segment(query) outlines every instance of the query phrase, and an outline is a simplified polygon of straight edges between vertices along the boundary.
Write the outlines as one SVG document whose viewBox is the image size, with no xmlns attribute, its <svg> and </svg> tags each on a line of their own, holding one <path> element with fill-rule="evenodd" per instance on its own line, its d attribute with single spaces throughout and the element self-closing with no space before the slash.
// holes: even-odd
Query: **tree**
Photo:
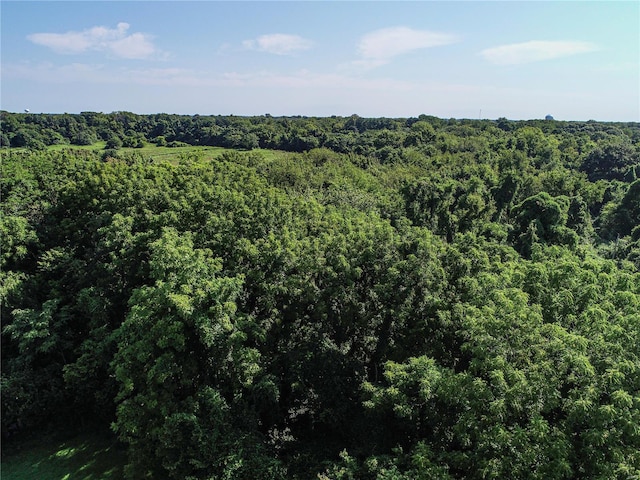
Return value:
<svg viewBox="0 0 640 480">
<path fill-rule="evenodd" d="M 85 132 L 131 141 L 165 137 L 168 145 L 214 145 L 256 137 L 263 147 L 297 149 L 318 143 L 324 147 L 303 152 L 247 152 L 234 149 L 212 156 L 197 148 L 172 160 L 110 150 L 73 149 L 37 151 L 22 147 L 4 151 L 0 181 L 0 301 L 3 434 L 20 425 L 35 432 L 56 426 L 112 426 L 130 453 L 129 478 L 255 479 L 310 478 L 354 479 L 629 478 L 640 474 L 640 410 L 638 402 L 640 281 L 640 188 L 634 164 L 620 167 L 621 178 L 592 180 L 579 166 L 592 153 L 620 143 L 636 150 L 640 125 L 587 122 L 520 122 L 421 118 L 398 119 L 144 115 L 131 114 L 28 115 L 1 113 L 3 133 L 19 142 L 56 141 Z"/>
<path fill-rule="evenodd" d="M 82 130 L 75 133 L 71 139 L 71 143 L 75 145 L 91 145 L 97 142 L 97 138 L 95 134 L 91 131 L 87 130 Z"/>
<path fill-rule="evenodd" d="M 112 136 L 106 141 L 105 150 L 115 150 L 119 149 L 123 146 L 123 142 L 119 137 L 114 135 L 115 136 Z"/>
<path fill-rule="evenodd" d="M 155 284 L 135 290 L 130 301 L 131 310 L 126 320 L 115 333 L 119 347 L 112 363 L 120 386 L 115 427 L 120 439 L 128 444 L 130 459 L 128 474 L 131 478 L 166 476 L 173 478 L 198 477 L 236 467 L 225 466 L 234 455 L 238 455 L 245 435 L 255 435 L 255 420 L 250 417 L 241 420 L 241 413 L 250 413 L 245 404 L 247 396 L 253 385 L 260 385 L 259 352 L 244 345 L 247 338 L 243 328 L 243 319 L 237 316 L 234 300 L 240 291 L 242 278 L 219 277 L 220 261 L 211 258 L 211 252 L 193 248 L 192 234 L 165 229 L 160 239 L 152 244 L 151 275 Z M 274 478 L 279 468 L 273 461 L 260 462 L 259 458 L 244 457 L 243 470 L 249 470 L 243 476 L 255 475 L 262 478 Z"/>
<path fill-rule="evenodd" d="M 600 220 L 601 229 L 603 237 L 613 240 L 617 237 L 630 235 L 633 229 L 640 224 L 640 180 L 637 180 L 628 186 L 624 195 L 619 202 L 611 202 L 604 210 Z"/>
<path fill-rule="evenodd" d="M 41 150 L 45 148 L 45 145 L 42 137 L 38 131 L 30 129 L 21 128 L 10 137 L 10 147 L 23 147 L 37 150 Z"/>
<path fill-rule="evenodd" d="M 640 155 L 635 147 L 627 142 L 618 142 L 614 143 L 608 143 L 602 146 L 598 146 L 589 153 L 580 168 L 582 171 L 586 172 L 592 182 L 602 179 L 613 180 L 623 180 L 626 174 L 632 167 L 640 162 Z"/>
<path fill-rule="evenodd" d="M 551 244 L 560 244 L 574 246 L 578 243 L 577 233 L 566 227 L 570 202 L 566 196 L 551 197 L 546 191 L 524 200 L 513 208 L 511 213 L 514 219 L 515 227 L 512 233 L 512 237 L 516 249 L 527 256 L 531 253 L 532 243 L 541 242 Z"/>
</svg>

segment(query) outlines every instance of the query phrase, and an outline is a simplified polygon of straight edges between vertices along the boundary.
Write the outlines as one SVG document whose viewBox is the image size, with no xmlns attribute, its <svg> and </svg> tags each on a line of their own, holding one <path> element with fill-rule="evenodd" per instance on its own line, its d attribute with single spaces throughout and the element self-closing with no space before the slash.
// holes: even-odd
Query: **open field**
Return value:
<svg viewBox="0 0 640 480">
<path fill-rule="evenodd" d="M 192 154 L 202 155 L 202 160 L 209 160 L 219 157 L 225 152 L 235 150 L 222 147 L 202 146 L 161 147 L 151 143 L 145 143 L 144 148 L 132 148 L 124 147 L 117 150 L 118 154 L 124 156 L 130 154 L 138 155 L 145 159 L 177 161 L 184 156 Z M 46 150 L 51 151 L 76 150 L 91 151 L 98 153 L 105 151 L 105 142 L 98 142 L 91 145 L 82 146 L 65 144 L 60 144 L 48 146 Z M 262 149 L 252 149 L 251 153 L 258 153 L 268 160 L 278 157 L 287 153 L 282 151 Z M 13 148 L 5 151 L 13 151 L 18 152 L 29 150 L 25 148 Z"/>
</svg>

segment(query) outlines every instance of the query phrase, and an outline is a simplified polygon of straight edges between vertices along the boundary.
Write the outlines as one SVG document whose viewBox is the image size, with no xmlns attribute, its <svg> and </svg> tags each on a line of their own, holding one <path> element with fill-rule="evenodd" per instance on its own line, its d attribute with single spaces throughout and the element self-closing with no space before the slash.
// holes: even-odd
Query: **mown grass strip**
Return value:
<svg viewBox="0 0 640 480">
<path fill-rule="evenodd" d="M 126 455 L 123 449 L 119 448 L 114 438 L 110 436 L 92 433 L 79 435 L 67 440 L 56 440 L 48 438 L 35 439 L 10 447 L 8 451 L 3 452 L 0 470 L 2 480 L 118 480 L 123 478 L 123 469 L 126 459 Z"/>
</svg>

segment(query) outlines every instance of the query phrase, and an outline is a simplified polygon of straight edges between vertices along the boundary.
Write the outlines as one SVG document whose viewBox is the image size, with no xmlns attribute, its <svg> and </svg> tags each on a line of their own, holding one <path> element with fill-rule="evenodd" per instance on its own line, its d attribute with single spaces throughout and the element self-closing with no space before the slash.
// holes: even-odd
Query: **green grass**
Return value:
<svg viewBox="0 0 640 480">
<path fill-rule="evenodd" d="M 171 162 L 178 161 L 182 155 L 195 154 L 202 155 L 204 160 L 209 160 L 220 156 L 226 151 L 233 151 L 224 147 L 200 146 L 166 147 L 160 147 L 150 143 L 145 143 L 144 148 L 130 148 L 124 147 L 117 150 L 118 154 L 136 154 L 140 155 L 145 159 L 167 160 Z M 49 146 L 46 150 L 53 151 L 59 151 L 67 149 L 80 150 L 87 150 L 101 152 L 105 150 L 105 142 L 98 142 L 92 145 L 82 146 L 70 145 L 66 144 Z M 263 149 L 254 149 L 252 152 L 260 153 L 266 160 L 272 160 L 285 152 Z M 21 150 L 16 148 L 16 151 Z"/>
<path fill-rule="evenodd" d="M 70 439 L 64 440 L 47 438 L 33 439 L 8 448 L 2 455 L 0 471 L 2 480 L 118 480 L 123 478 L 123 466 L 126 460 L 126 455 L 123 449 L 117 448 L 115 440 L 112 436 L 92 433 L 78 435 Z"/>
<path fill-rule="evenodd" d="M 200 151 L 219 154 L 226 150 L 221 147 L 197 146 L 171 147 L 160 147 L 150 143 L 146 143 L 144 147 L 140 148 L 132 148 L 126 147 L 120 148 L 116 151 L 121 154 L 126 153 L 136 153 L 141 155 L 145 158 L 151 157 L 162 156 L 178 157 L 180 154 L 198 152 Z M 105 150 L 106 143 L 102 141 L 91 145 L 81 146 L 65 144 L 52 145 L 47 147 L 48 151 L 77 150 L 87 150 L 101 152 Z"/>
<path fill-rule="evenodd" d="M 107 142 L 101 141 L 90 145 L 86 145 L 80 146 L 78 145 L 60 144 L 53 145 L 46 147 L 48 149 L 46 150 L 57 151 L 68 149 L 89 150 L 101 150 L 105 148 Z"/>
<path fill-rule="evenodd" d="M 152 144 L 148 144 L 141 148 L 122 148 L 117 151 L 120 153 L 131 153 L 140 155 L 146 159 L 151 158 L 155 160 L 164 160 L 175 161 L 179 160 L 181 156 L 195 153 L 203 156 L 203 159 L 211 159 L 220 156 L 226 149 L 221 147 L 201 146 L 167 147 L 160 147 Z"/>
<path fill-rule="evenodd" d="M 203 146 L 161 147 L 151 143 L 145 143 L 144 148 L 132 148 L 124 147 L 117 150 L 119 156 L 123 156 L 127 154 L 132 154 L 139 155 L 144 159 L 161 160 L 176 163 L 184 156 L 194 154 L 205 160 L 211 160 L 221 156 L 225 151 L 234 151 L 223 147 Z M 99 153 L 105 151 L 105 142 L 98 142 L 91 145 L 81 146 L 65 144 L 52 145 L 47 147 L 47 151 L 79 150 L 92 151 Z M 255 149 L 250 152 L 260 154 L 267 161 L 271 161 L 279 158 L 289 153 L 283 151 L 263 149 Z M 13 148 L 9 150 L 16 152 L 29 151 L 26 148 Z"/>
</svg>

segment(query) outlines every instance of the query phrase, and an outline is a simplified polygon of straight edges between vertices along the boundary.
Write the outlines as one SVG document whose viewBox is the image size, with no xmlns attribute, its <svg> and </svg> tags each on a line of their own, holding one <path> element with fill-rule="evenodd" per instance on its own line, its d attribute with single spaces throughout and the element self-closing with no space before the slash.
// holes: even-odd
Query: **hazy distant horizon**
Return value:
<svg viewBox="0 0 640 480">
<path fill-rule="evenodd" d="M 534 120 L 550 115 L 560 121 L 640 122 L 640 4 L 636 2 L 435 2 L 282 2 L 162 1 L 62 2 L 2 1 L 1 109 L 14 112 L 64 113 L 129 111 L 140 114 L 167 113 L 184 115 L 291 116 L 325 117 L 344 116 L 407 118 L 424 114 L 440 118 Z"/>
<path fill-rule="evenodd" d="M 269 113 L 245 115 L 234 114 L 204 113 L 200 112 L 190 113 L 180 113 L 163 111 L 153 112 L 139 112 L 124 110 L 118 110 L 106 112 L 100 111 L 87 110 L 60 112 L 36 112 L 29 110 L 28 112 L 22 111 L 1 110 L 14 114 L 55 115 L 65 115 L 63 114 L 77 115 L 88 112 L 93 113 L 110 114 L 120 112 L 126 112 L 141 116 L 150 115 L 160 115 L 210 116 L 217 116 L 252 117 L 259 117 L 268 115 L 274 118 L 325 118 L 336 117 L 347 118 L 353 115 L 356 115 L 362 118 L 388 118 L 392 119 L 417 118 L 422 115 L 433 117 L 443 120 L 466 120 L 497 121 L 505 118 L 509 121 L 518 122 L 522 122 L 544 120 L 546 116 L 537 118 L 512 118 L 502 117 L 492 118 L 480 117 L 476 118 L 466 117 L 441 117 L 422 112 L 416 115 L 400 116 L 393 117 L 381 115 L 375 116 L 364 116 L 354 112 L 350 115 L 306 115 L 302 114 L 280 115 L 273 115 Z M 561 122 L 574 122 L 585 123 L 589 122 L 606 123 L 640 123 L 640 121 L 612 120 L 599 120 L 594 118 L 586 120 L 566 119 L 559 119 L 554 116 L 553 120 Z"/>
</svg>

